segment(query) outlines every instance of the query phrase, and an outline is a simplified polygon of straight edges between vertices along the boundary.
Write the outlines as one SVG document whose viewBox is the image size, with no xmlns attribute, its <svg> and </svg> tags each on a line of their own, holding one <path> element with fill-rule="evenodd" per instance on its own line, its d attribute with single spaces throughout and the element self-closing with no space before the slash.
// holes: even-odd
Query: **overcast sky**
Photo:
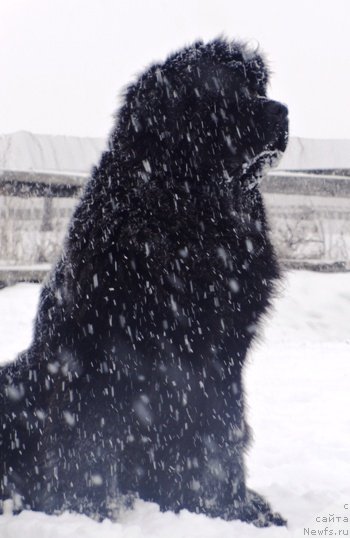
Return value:
<svg viewBox="0 0 350 538">
<path fill-rule="evenodd" d="M 121 89 L 152 62 L 165 59 L 167 54 L 199 38 L 207 40 L 223 34 L 230 38 L 241 38 L 259 43 L 268 58 L 273 74 L 270 90 L 271 96 L 284 102 L 290 107 L 290 135 L 317 138 L 350 138 L 350 0 L 32 0 L 0 0 L 0 133 L 8 133 L 24 129 L 39 133 L 105 137 L 110 130 Z"/>
</svg>

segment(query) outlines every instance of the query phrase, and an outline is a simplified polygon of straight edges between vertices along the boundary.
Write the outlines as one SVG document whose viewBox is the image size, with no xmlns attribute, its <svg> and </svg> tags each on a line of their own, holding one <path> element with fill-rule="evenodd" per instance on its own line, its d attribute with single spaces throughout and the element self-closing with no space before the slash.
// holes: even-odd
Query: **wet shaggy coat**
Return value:
<svg viewBox="0 0 350 538">
<path fill-rule="evenodd" d="M 66 508 L 91 515 L 114 516 L 123 501 L 137 497 L 158 503 L 162 510 L 187 510 L 230 519 L 238 518 L 258 525 L 283 524 L 283 518 L 272 512 L 263 498 L 245 487 L 244 452 L 250 436 L 245 419 L 242 374 L 246 353 L 269 306 L 280 271 L 271 245 L 259 183 L 267 168 L 276 162 L 287 142 L 287 108 L 266 98 L 268 75 L 262 56 L 240 43 L 217 40 L 207 44 L 199 42 L 169 57 L 164 64 L 153 65 L 127 91 L 107 148 L 93 173 L 73 216 L 61 256 L 43 288 L 31 347 L 0 372 L 1 411 L 0 460 L 1 499 L 12 497 L 17 506 L 52 513 Z"/>
</svg>

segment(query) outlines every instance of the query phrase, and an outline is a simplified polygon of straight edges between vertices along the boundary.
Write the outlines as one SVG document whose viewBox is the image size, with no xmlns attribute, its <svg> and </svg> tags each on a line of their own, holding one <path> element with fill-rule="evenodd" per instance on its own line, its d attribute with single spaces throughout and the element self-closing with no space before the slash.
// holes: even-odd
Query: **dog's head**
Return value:
<svg viewBox="0 0 350 538">
<path fill-rule="evenodd" d="M 268 71 L 261 55 L 240 43 L 216 40 L 208 44 L 198 43 L 170 56 L 163 65 L 153 65 L 126 93 L 125 104 L 120 114 L 117 132 L 122 148 L 146 162 L 145 171 L 171 172 L 173 178 L 179 175 L 196 178 L 200 181 L 207 178 L 231 182 L 234 177 L 257 178 L 267 165 L 273 165 L 286 148 L 288 132 L 287 107 L 267 98 Z"/>
</svg>

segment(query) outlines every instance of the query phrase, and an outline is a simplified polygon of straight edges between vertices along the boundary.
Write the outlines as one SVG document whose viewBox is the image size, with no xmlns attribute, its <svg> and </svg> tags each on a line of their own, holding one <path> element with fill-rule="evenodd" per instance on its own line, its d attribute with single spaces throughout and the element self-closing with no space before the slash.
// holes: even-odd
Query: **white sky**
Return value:
<svg viewBox="0 0 350 538">
<path fill-rule="evenodd" d="M 281 100 L 290 107 L 290 135 L 318 138 L 350 138 L 350 0 L 32 0 L 0 0 L 0 134 L 24 129 L 39 133 L 90 136 L 106 136 L 111 127 L 121 89 L 153 61 L 163 60 L 168 53 L 199 38 L 206 40 L 223 34 L 231 38 L 241 38 L 258 42 L 268 57 L 273 73 L 270 94 L 273 98 Z"/>
</svg>

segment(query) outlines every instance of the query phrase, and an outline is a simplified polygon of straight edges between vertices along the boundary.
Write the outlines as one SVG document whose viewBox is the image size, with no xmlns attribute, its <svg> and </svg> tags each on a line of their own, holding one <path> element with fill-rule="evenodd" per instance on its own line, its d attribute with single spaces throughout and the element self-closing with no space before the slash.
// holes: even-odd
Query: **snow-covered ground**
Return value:
<svg viewBox="0 0 350 538">
<path fill-rule="evenodd" d="M 350 524 L 344 519 L 350 517 L 350 274 L 322 274 L 302 271 L 288 273 L 273 315 L 266 322 L 265 335 L 252 351 L 246 371 L 246 389 L 249 408 L 249 421 L 256 437 L 247 457 L 250 486 L 266 496 L 275 509 L 288 519 L 288 528 L 259 529 L 240 522 L 226 522 L 184 512 L 177 515 L 170 513 L 161 514 L 156 505 L 140 501 L 133 511 L 124 514 L 118 524 L 107 521 L 97 523 L 85 517 L 67 513 L 60 516 L 50 516 L 26 511 L 18 516 L 0 515 L 0 538 L 17 538 L 19 534 L 29 538 L 65 538 L 69 537 L 100 538 L 223 538 L 233 537 L 248 538 L 260 537 L 285 538 L 319 535 L 345 536 L 350 533 Z M 29 343 L 33 318 L 40 286 L 33 284 L 19 284 L 0 291 L 0 361 L 9 360 Z"/>
</svg>

